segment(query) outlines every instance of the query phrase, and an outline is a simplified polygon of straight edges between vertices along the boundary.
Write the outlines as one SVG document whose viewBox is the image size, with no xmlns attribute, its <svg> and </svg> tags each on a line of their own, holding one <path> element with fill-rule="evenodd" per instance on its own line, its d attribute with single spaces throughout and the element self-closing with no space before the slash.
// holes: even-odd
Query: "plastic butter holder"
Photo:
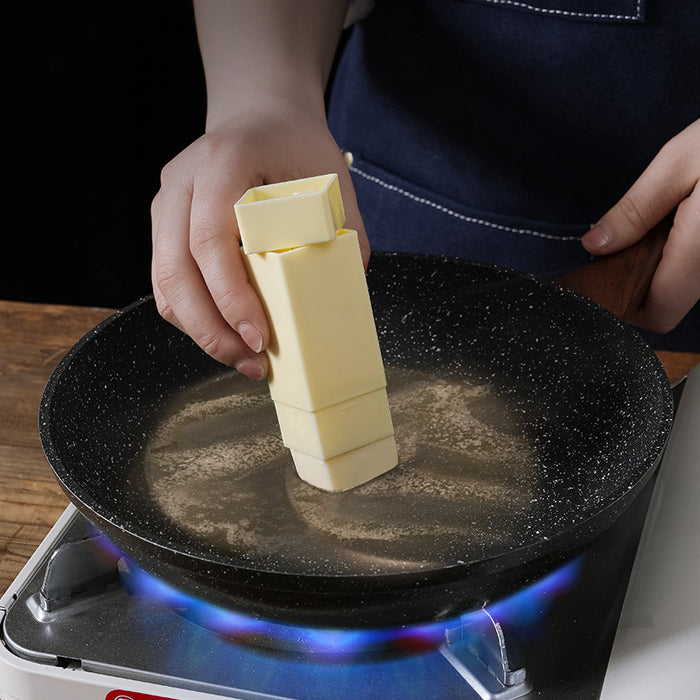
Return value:
<svg viewBox="0 0 700 700">
<path fill-rule="evenodd" d="M 337 176 L 324 175 L 316 177 L 255 187 L 247 191 L 235 206 L 243 247 L 246 254 L 261 253 L 332 240 L 346 221 Z"/>
<path fill-rule="evenodd" d="M 261 298 L 273 332 L 268 350 L 270 389 L 285 446 L 290 449 L 299 477 L 315 486 L 330 491 L 351 489 L 395 467 L 398 461 L 386 391 L 386 380 L 356 231 L 343 229 L 344 215 L 337 175 L 333 174 L 252 188 L 235 205 L 249 279 Z"/>
</svg>

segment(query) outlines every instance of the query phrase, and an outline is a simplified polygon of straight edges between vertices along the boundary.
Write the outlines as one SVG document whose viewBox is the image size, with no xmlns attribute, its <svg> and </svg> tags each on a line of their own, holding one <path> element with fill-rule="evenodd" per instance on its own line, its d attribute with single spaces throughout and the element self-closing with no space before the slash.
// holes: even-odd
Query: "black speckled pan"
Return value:
<svg viewBox="0 0 700 700">
<path fill-rule="evenodd" d="M 666 377 L 657 359 L 637 335 L 604 310 L 570 292 L 495 268 L 457 260 L 407 255 L 376 254 L 368 277 L 386 371 L 401 464 L 394 471 L 348 493 L 325 493 L 300 481 L 281 441 L 266 383 L 253 383 L 209 359 L 189 339 L 159 318 L 152 299 L 143 300 L 114 315 L 82 339 L 65 357 L 47 384 L 40 411 L 40 432 L 45 452 L 64 490 L 80 510 L 138 564 L 186 591 L 255 616 L 314 625 L 388 626 L 446 618 L 509 593 L 548 571 L 608 528 L 644 487 L 658 462 L 672 421 L 672 400 Z"/>
</svg>

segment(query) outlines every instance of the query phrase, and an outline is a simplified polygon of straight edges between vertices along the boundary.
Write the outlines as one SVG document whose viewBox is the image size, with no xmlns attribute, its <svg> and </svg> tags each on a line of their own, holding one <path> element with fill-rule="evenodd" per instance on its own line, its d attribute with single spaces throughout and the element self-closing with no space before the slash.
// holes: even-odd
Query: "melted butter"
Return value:
<svg viewBox="0 0 700 700">
<path fill-rule="evenodd" d="M 152 500 L 168 518 L 207 546 L 236 557 L 263 562 L 265 566 L 289 566 L 290 558 L 327 572 L 383 572 L 453 563 L 480 556 L 524 522 L 537 489 L 539 468 L 533 446 L 523 433 L 503 398 L 484 379 L 459 377 L 438 379 L 424 371 L 387 367 L 389 399 L 401 464 L 397 468 L 359 487 L 340 494 L 321 491 L 300 480 L 279 435 L 274 408 L 263 386 L 246 383 L 241 391 L 227 393 L 226 379 L 211 380 L 182 394 L 158 426 L 145 452 L 143 468 Z"/>
</svg>

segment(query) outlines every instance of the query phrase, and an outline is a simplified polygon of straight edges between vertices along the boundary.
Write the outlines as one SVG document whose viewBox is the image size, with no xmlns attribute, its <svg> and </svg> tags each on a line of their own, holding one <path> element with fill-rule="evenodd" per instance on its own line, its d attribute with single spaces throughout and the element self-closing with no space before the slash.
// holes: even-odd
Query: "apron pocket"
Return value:
<svg viewBox="0 0 700 700">
<path fill-rule="evenodd" d="M 360 209 L 373 250 L 411 252 L 444 255 L 494 264 L 545 277 L 553 277 L 578 267 L 592 259 L 580 243 L 580 237 L 588 229 L 589 223 L 566 225 L 523 219 L 477 210 L 408 182 L 355 154 L 351 171 Z"/>
<path fill-rule="evenodd" d="M 476 0 L 464 0 L 472 3 L 497 6 L 571 20 L 607 23 L 640 23 L 644 21 L 645 0 Z"/>
</svg>

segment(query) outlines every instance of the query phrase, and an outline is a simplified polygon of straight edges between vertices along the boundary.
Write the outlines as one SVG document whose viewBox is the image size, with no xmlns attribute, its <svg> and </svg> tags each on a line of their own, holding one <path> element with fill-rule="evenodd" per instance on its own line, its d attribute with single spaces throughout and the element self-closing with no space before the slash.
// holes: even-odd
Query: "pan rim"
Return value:
<svg viewBox="0 0 700 700">
<path fill-rule="evenodd" d="M 62 488 L 83 514 L 99 528 L 122 532 L 157 552 L 166 552 L 178 559 L 224 567 L 229 572 L 239 571 L 277 579 L 291 577 L 308 580 L 337 582 L 361 579 L 377 582 L 403 580 L 412 576 L 423 578 L 437 571 L 458 575 L 472 570 L 484 561 L 444 563 L 393 572 L 325 572 L 321 574 L 310 572 L 285 572 L 243 562 L 223 561 L 223 555 L 209 553 L 205 550 L 195 553 L 174 547 L 133 523 L 126 527 L 120 517 L 110 508 L 96 499 L 78 482 L 71 483 L 70 471 L 55 447 L 51 433 L 50 416 L 54 394 L 64 373 L 78 353 L 106 327 L 116 322 L 134 309 L 153 303 L 153 295 L 146 295 L 112 314 L 79 339 L 60 361 L 46 384 L 39 408 L 39 430 L 42 446 L 49 462 Z M 629 490 L 607 505 L 599 513 L 614 510 L 620 502 L 636 496 L 650 479 L 659 463 L 672 425 L 673 403 L 667 378 L 660 362 L 639 334 L 608 311 L 586 298 L 553 282 L 540 280 L 533 276 L 498 266 L 470 261 L 469 265 L 504 273 L 514 281 L 528 280 L 547 287 L 553 287 L 583 303 L 594 313 L 611 322 L 647 355 L 660 388 L 664 385 L 669 389 L 665 393 L 666 402 L 659 416 L 656 434 L 651 442 L 649 462 L 642 477 Z M 532 548 L 532 544 L 526 544 L 488 558 L 489 571 L 497 571 L 508 566 L 507 561 L 521 552 Z M 452 261 L 456 259 L 443 256 L 394 252 L 379 252 L 372 255 L 381 258 L 397 257 L 413 260 L 423 258 Z M 565 530 L 562 537 L 574 530 L 583 529 L 598 517 L 592 515 Z M 506 564 L 498 565 L 501 560 L 506 560 Z"/>
</svg>

